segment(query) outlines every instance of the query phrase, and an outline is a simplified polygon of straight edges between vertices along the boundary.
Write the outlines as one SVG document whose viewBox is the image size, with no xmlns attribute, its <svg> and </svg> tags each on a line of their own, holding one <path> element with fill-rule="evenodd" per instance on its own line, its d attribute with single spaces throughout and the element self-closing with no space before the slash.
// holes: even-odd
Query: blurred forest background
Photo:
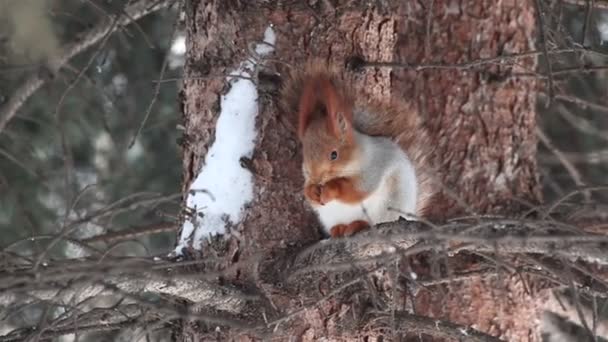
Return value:
<svg viewBox="0 0 608 342">
<path fill-rule="evenodd" d="M 179 207 L 179 197 L 171 196 L 179 193 L 181 165 L 177 141 L 179 134 L 177 127 L 180 117 L 177 96 L 185 49 L 184 35 L 176 25 L 177 7 L 159 11 L 118 30 L 103 41 L 77 56 L 48 83 L 28 100 L 0 135 L 0 245 L 5 246 L 20 240 L 57 232 L 65 226 L 113 206 L 107 213 L 74 228 L 68 235 L 81 239 L 113 231 L 150 227 L 174 220 Z M 28 0 L 3 0 L 0 4 L 0 105 L 9 98 L 21 82 L 32 73 L 44 72 L 45 62 L 58 53 L 63 45 L 76 40 L 85 32 L 111 14 L 122 10 L 126 1 L 92 1 L 72 0 L 50 1 Z M 132 255 L 144 255 L 165 252 L 171 248 L 176 236 L 174 232 L 147 235 L 138 239 L 139 243 L 125 243 L 113 252 Z M 77 256 L 80 250 L 73 245 L 63 244 L 52 251 L 67 256 Z M 23 242 L 14 247 L 22 250 L 41 248 L 37 239 L 31 242 Z M 158 78 L 165 63 L 164 78 L 155 96 Z"/>
<path fill-rule="evenodd" d="M 554 61 L 550 64 L 552 70 L 564 69 L 556 75 L 553 99 L 548 102 L 547 88 L 541 91 L 538 111 L 539 143 L 539 168 L 544 189 L 544 198 L 546 202 L 554 201 L 578 187 L 608 184 L 608 68 L 606 64 L 608 53 L 608 4 L 603 2 L 591 8 L 591 2 L 575 1 L 564 3 L 564 7 L 546 8 L 545 19 L 548 48 L 552 48 L 549 42 L 557 43 L 563 46 L 580 46 L 594 52 L 581 57 L 564 55 L 563 60 Z M 606 203 L 606 192 L 594 192 L 595 201 Z M 549 66 L 540 58 L 540 68 L 544 73 Z"/>
<path fill-rule="evenodd" d="M 177 5 L 156 12 L 118 30 L 74 58 L 56 74 L 49 73 L 45 64 L 62 48 L 108 16 L 121 12 L 128 0 L 1 0 L 0 5 L 0 109 L 24 80 L 34 72 L 53 78 L 25 102 L 0 134 L 0 247 L 4 252 L 19 251 L 21 255 L 37 255 L 44 249 L 55 258 L 78 257 L 86 252 L 76 243 L 62 241 L 50 248 L 47 240 L 60 232 L 76 240 L 93 239 L 97 236 L 112 237 L 95 242 L 111 248 L 111 254 L 135 256 L 167 254 L 173 248 L 176 234 L 171 222 L 176 222 L 179 211 L 181 166 L 179 147 L 181 116 L 178 95 L 185 51 L 182 16 Z M 590 12 L 586 6 L 564 5 L 561 10 L 545 17 L 548 25 L 553 27 L 551 41 L 562 41 L 566 46 L 583 45 L 598 53 L 585 55 L 584 59 L 564 59 L 564 66 L 578 65 L 577 70 L 556 75 L 553 100 L 539 103 L 539 155 L 546 200 L 551 201 L 581 186 L 606 184 L 608 169 L 608 67 L 591 67 L 608 64 L 608 9 L 595 8 Z M 0 325 L 0 336 L 16 326 L 36 324 L 38 315 L 24 310 Z M 520 77 L 541 77 L 544 66 L 540 70 Z M 142 234 L 119 236 L 123 231 L 138 231 Z M 552 69 L 559 69 L 559 65 L 553 62 Z M 549 94 L 539 95 L 547 100 Z"/>
</svg>

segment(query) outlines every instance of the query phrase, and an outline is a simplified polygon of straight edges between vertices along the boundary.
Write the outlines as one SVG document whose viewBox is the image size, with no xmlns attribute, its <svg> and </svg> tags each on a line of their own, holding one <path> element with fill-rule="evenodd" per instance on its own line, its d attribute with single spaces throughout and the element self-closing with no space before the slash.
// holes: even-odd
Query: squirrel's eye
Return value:
<svg viewBox="0 0 608 342">
<path fill-rule="evenodd" d="M 336 152 L 335 150 L 331 152 L 330 157 L 331 160 L 336 160 L 338 156 L 337 150 Z"/>
</svg>

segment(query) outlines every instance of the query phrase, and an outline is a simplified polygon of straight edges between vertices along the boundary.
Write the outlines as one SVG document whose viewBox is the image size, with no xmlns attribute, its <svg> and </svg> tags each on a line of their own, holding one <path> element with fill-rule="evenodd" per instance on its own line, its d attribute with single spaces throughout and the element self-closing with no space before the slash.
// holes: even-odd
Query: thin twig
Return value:
<svg viewBox="0 0 608 342">
<path fill-rule="evenodd" d="M 128 146 L 128 149 L 131 149 L 134 145 L 138 136 L 140 135 L 142 130 L 146 123 L 158 98 L 160 91 L 161 84 L 160 82 L 164 77 L 165 72 L 169 61 L 170 50 L 169 48 L 166 52 L 156 85 L 152 99 L 150 102 L 143 119 L 140 124 L 136 132 L 133 136 Z M 174 41 L 173 40 L 178 30 L 178 27 L 180 15 L 184 1 L 180 1 L 180 7 L 176 14 L 175 21 L 173 27 L 173 31 L 171 35 L 170 41 Z"/>
<path fill-rule="evenodd" d="M 112 24 L 106 35 L 102 39 L 100 44 L 93 54 L 89 59 L 83 68 L 81 68 L 75 79 L 69 84 L 60 97 L 55 109 L 55 116 L 59 116 L 59 112 L 67 95 L 73 88 L 77 84 L 80 79 L 90 67 L 95 60 L 99 54 L 103 49 L 114 31 L 117 24 L 120 18 L 115 18 L 112 20 Z"/>
<path fill-rule="evenodd" d="M 561 0 L 565 3 L 570 5 L 581 6 L 587 6 L 589 1 L 590 0 Z M 600 9 L 608 9 L 608 1 L 604 0 L 600 0 L 596 2 L 595 1 L 594 7 Z"/>
<path fill-rule="evenodd" d="M 592 18 L 592 12 L 595 6 L 594 4 L 594 0 L 587 0 L 586 3 L 585 15 L 585 19 L 583 23 L 583 28 L 582 28 L 580 44 L 585 47 L 585 43 L 589 28 L 591 24 Z"/>
<path fill-rule="evenodd" d="M 473 68 L 491 64 L 507 63 L 513 63 L 518 60 L 538 56 L 545 53 L 542 51 L 529 51 L 516 54 L 507 55 L 487 58 L 482 58 L 468 62 L 448 64 L 450 63 L 428 63 L 416 64 L 397 62 L 382 62 L 366 61 L 361 63 L 361 67 L 379 67 L 402 68 L 408 70 L 420 71 L 432 69 L 439 70 L 468 70 Z M 576 47 L 576 48 L 555 49 L 547 51 L 547 55 L 555 55 L 571 53 L 586 53 L 595 54 L 604 57 L 608 57 L 608 55 L 600 52 L 585 48 Z"/>
<path fill-rule="evenodd" d="M 167 222 L 166 223 L 162 223 L 139 227 L 98 235 L 88 238 L 82 240 L 83 243 L 89 244 L 95 242 L 101 242 L 110 243 L 129 240 L 142 236 L 159 233 L 170 231 L 177 231 L 177 226 L 175 223 Z"/>
<path fill-rule="evenodd" d="M 582 178 L 582 176 L 575 166 L 571 163 L 565 155 L 556 147 L 548 136 L 538 127 L 536 127 L 536 134 L 540 140 L 550 152 L 554 154 L 558 158 L 573 180 L 577 187 L 583 187 L 586 185 Z M 589 201 L 592 195 L 588 192 L 584 192 L 585 200 Z"/>
<path fill-rule="evenodd" d="M 538 21 L 537 19 L 539 34 L 539 39 L 541 47 L 547 68 L 546 77 L 547 75 L 548 100 L 546 104 L 547 108 L 550 105 L 553 98 L 554 90 L 554 84 L 551 58 L 550 58 L 547 46 L 547 39 L 545 31 L 544 16 L 542 6 L 539 0 L 534 0 L 534 4 L 537 15 Z"/>
<path fill-rule="evenodd" d="M 579 106 L 583 109 L 587 109 L 587 108 L 603 112 L 608 114 L 608 105 L 605 105 L 598 103 L 588 101 L 575 96 L 558 94 L 553 97 L 558 100 L 575 104 Z M 544 95 L 543 93 L 539 93 L 540 96 Z"/>
</svg>

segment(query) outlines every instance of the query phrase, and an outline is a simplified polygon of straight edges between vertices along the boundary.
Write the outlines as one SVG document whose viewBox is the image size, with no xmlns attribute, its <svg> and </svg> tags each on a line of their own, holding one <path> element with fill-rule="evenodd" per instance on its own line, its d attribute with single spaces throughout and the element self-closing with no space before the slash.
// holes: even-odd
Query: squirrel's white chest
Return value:
<svg viewBox="0 0 608 342">
<path fill-rule="evenodd" d="M 354 221 L 361 220 L 368 221 L 370 225 L 397 220 L 400 216 L 415 213 L 416 209 L 416 202 L 417 188 L 415 174 L 414 170 L 407 157 L 403 156 L 403 160 L 397 164 L 397 167 L 385 176 L 378 187 L 365 200 L 358 204 L 348 204 L 334 200 L 324 205 L 317 205 L 313 206 L 324 228 L 328 233 L 333 226 L 340 224 L 348 224 Z"/>
</svg>

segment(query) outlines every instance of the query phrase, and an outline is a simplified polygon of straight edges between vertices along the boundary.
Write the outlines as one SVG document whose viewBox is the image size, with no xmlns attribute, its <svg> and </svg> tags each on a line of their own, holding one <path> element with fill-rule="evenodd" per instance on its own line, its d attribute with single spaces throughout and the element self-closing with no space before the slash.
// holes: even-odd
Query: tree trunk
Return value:
<svg viewBox="0 0 608 342">
<path fill-rule="evenodd" d="M 466 269 L 477 262 L 474 258 L 460 257 L 433 263 L 433 253 L 413 258 L 383 258 L 391 264 L 357 266 L 347 270 L 301 272 L 301 268 L 322 261 L 348 262 L 352 256 L 344 254 L 350 242 L 344 241 L 332 249 L 319 246 L 318 222 L 305 205 L 302 193 L 301 156 L 295 132 L 296 118 L 276 109 L 276 84 L 289 68 L 299 67 L 310 57 L 319 57 L 338 65 L 355 67 L 357 86 L 376 97 L 405 97 L 419 111 L 432 134 L 437 153 L 433 157 L 443 185 L 443 199 L 433 212 L 435 218 L 506 211 L 516 203 L 537 203 L 540 199 L 536 170 L 535 105 L 535 79 L 513 77 L 513 72 L 535 70 L 536 53 L 526 58 L 511 58 L 500 64 L 488 62 L 491 57 L 515 55 L 533 50 L 536 26 L 533 1 L 401 1 L 389 6 L 383 1 L 314 1 L 286 3 L 213 0 L 192 0 L 187 2 L 187 59 L 182 94 L 185 133 L 183 147 L 183 193 L 186 198 L 215 138 L 215 126 L 220 110 L 219 96 L 229 90 L 225 76 L 251 54 L 250 44 L 260 42 L 270 24 L 276 35 L 275 51 L 264 59 L 254 78 L 259 94 L 259 111 L 256 118 L 257 135 L 253 157 L 241 160 L 254 178 L 254 196 L 240 222 L 231 222 L 232 233 L 225 239 L 201 246 L 199 241 L 187 240 L 187 256 L 196 259 L 210 258 L 204 269 L 221 271 L 221 281 L 259 291 L 260 297 L 251 301 L 249 309 L 226 321 L 228 329 L 190 325 L 180 331 L 180 339 L 256 340 L 271 336 L 279 340 L 344 340 L 367 337 L 371 340 L 410 333 L 434 335 L 421 328 L 439 319 L 465 325 L 512 341 L 539 340 L 538 312 L 531 298 L 539 297 L 528 289 L 518 276 L 471 277 L 466 281 L 411 290 L 400 271 L 408 270 L 420 277 L 442 274 L 444 265 L 452 269 Z M 382 66 L 375 62 L 390 62 L 402 64 Z M 455 338 L 447 333 L 439 337 Z M 304 253 L 301 246 L 311 246 Z M 315 253 L 320 247 L 324 254 Z"/>
</svg>

